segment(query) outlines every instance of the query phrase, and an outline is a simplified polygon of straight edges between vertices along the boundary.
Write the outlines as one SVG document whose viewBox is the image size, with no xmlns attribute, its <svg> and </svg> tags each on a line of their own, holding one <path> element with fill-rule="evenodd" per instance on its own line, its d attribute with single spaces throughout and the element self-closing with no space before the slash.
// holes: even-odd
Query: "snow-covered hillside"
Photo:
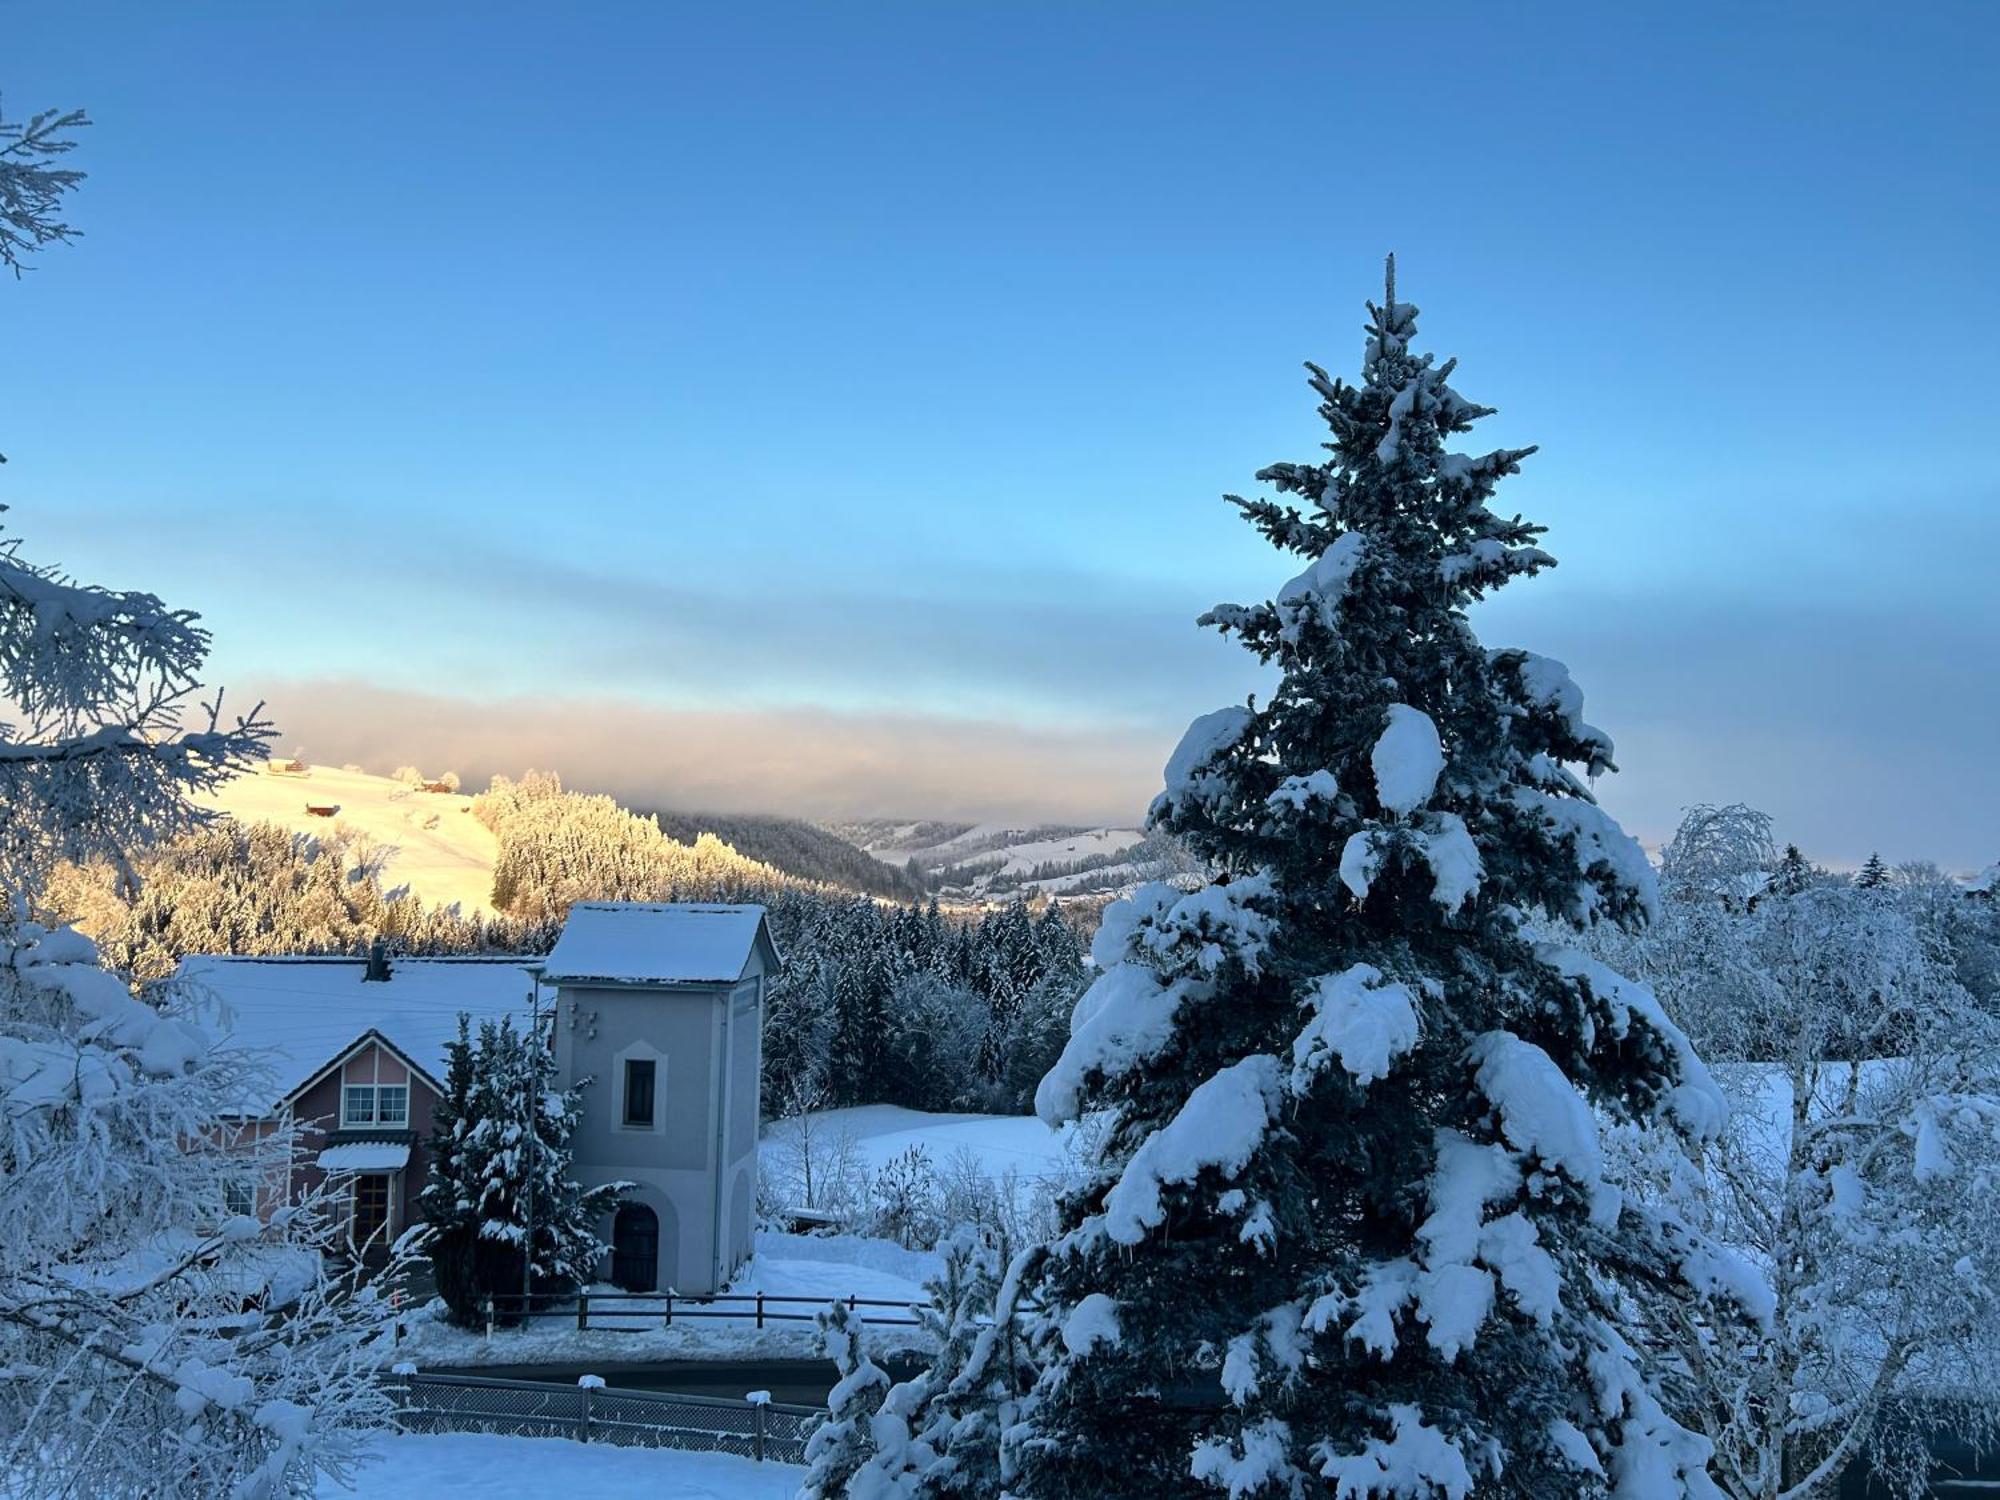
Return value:
<svg viewBox="0 0 2000 1500">
<path fill-rule="evenodd" d="M 385 886 L 406 885 L 429 905 L 459 904 L 464 911 L 489 914 L 497 845 L 494 835 L 471 814 L 471 796 L 413 788 L 389 777 L 313 765 L 302 773 L 259 772 L 238 777 L 197 801 L 246 823 L 269 822 L 302 833 L 321 834 L 342 823 L 391 850 L 384 864 Z"/>
<path fill-rule="evenodd" d="M 1016 894 L 1087 895 L 1114 893 L 1152 875 L 1158 859 L 1143 830 L 1133 827 L 1087 827 L 996 823 L 877 822 L 843 825 L 838 831 L 884 863 L 903 870 L 913 863 L 944 898 L 964 900 L 1005 900 Z"/>
</svg>

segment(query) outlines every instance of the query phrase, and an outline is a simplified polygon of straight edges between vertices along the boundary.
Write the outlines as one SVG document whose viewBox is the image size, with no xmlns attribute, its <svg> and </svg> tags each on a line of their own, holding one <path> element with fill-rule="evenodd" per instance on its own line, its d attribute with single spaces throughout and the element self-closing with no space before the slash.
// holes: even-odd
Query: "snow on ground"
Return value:
<svg viewBox="0 0 2000 1500">
<path fill-rule="evenodd" d="M 1146 835 L 1139 829 L 1109 829 L 1099 828 L 1064 836 L 1009 844 L 1001 852 L 1007 860 L 1000 873 L 1008 875 L 1026 875 L 1038 866 L 1053 863 L 1075 863 L 1092 857 L 1118 855 L 1145 842 Z"/>
<path fill-rule="evenodd" d="M 376 1461 L 361 1469 L 351 1490 L 323 1479 L 317 1491 L 318 1500 L 399 1500 L 411 1495 L 478 1495 L 484 1500 L 545 1500 L 558 1493 L 565 1500 L 623 1500 L 638 1494 L 653 1500 L 791 1500 L 805 1476 L 803 1468 L 730 1456 L 580 1443 L 561 1439 L 469 1434 L 386 1436 L 375 1443 Z"/>
<path fill-rule="evenodd" d="M 812 1359 L 823 1355 L 813 1315 L 831 1301 L 850 1297 L 894 1303 L 893 1307 L 862 1309 L 862 1319 L 908 1319 L 903 1308 L 924 1299 L 922 1283 L 936 1265 L 934 1256 L 858 1236 L 806 1237 L 759 1232 L 754 1258 L 729 1288 L 729 1294 L 804 1298 L 803 1303 L 767 1305 L 767 1312 L 794 1315 L 786 1320 L 769 1316 L 763 1329 L 756 1326 L 754 1307 L 718 1302 L 712 1310 L 727 1316 L 696 1316 L 702 1307 L 676 1298 L 674 1322 L 667 1325 L 665 1298 L 607 1304 L 618 1311 L 590 1312 L 588 1329 L 577 1329 L 573 1307 L 566 1315 L 537 1318 L 520 1328 L 498 1329 L 489 1341 L 482 1330 L 458 1329 L 443 1320 L 441 1304 L 433 1304 L 413 1317 L 394 1357 L 428 1367 L 714 1359 Z M 919 1330 L 911 1326 L 871 1323 L 871 1348 L 880 1355 L 906 1349 L 928 1353 Z"/>
<path fill-rule="evenodd" d="M 490 902 L 497 843 L 492 833 L 471 814 L 471 796 L 425 792 L 384 777 L 314 765 L 304 775 L 251 772 L 195 800 L 245 823 L 268 822 L 302 833 L 322 834 L 341 823 L 394 850 L 384 866 L 384 887 L 406 885 L 429 905 L 459 904 L 468 913 L 492 914 Z M 308 813 L 308 806 L 336 806 L 339 812 L 331 818 Z"/>
<path fill-rule="evenodd" d="M 926 1149 L 934 1165 L 942 1166 L 962 1150 L 971 1152 L 997 1182 L 1011 1166 L 1023 1180 L 1032 1181 L 1064 1175 L 1072 1132 L 1052 1130 L 1037 1117 L 930 1113 L 889 1105 L 872 1105 L 818 1112 L 814 1117 L 820 1128 L 831 1135 L 851 1135 L 871 1176 L 884 1164 L 915 1144 Z M 767 1129 L 767 1147 L 781 1125 Z"/>
<path fill-rule="evenodd" d="M 460 1330 L 443 1321 L 437 1306 L 416 1315 L 396 1356 L 428 1367 L 686 1359 L 815 1358 L 822 1354 L 811 1314 L 830 1301 L 850 1297 L 896 1303 L 896 1308 L 862 1309 L 863 1319 L 905 1318 L 902 1308 L 924 1299 L 923 1282 L 938 1266 L 934 1254 L 859 1235 L 803 1236 L 762 1231 L 757 1235 L 754 1258 L 728 1290 L 730 1294 L 805 1298 L 809 1301 L 766 1309 L 801 1315 L 797 1321 L 770 1318 L 758 1329 L 753 1308 L 717 1303 L 721 1317 L 689 1316 L 690 1305 L 676 1298 L 674 1323 L 667 1325 L 665 1299 L 616 1304 L 618 1311 L 590 1312 L 588 1328 L 579 1330 L 571 1316 L 538 1318 L 522 1328 L 497 1330 L 489 1341 L 482 1330 Z M 1029 1185 L 1069 1176 L 1075 1128 L 1053 1131 L 1035 1117 L 924 1113 L 895 1106 L 881 1105 L 820 1112 L 815 1118 L 826 1137 L 850 1136 L 869 1175 L 913 1144 L 924 1146 L 939 1169 L 969 1152 L 997 1184 L 1013 1169 L 1018 1182 Z M 924 1353 L 920 1332 L 878 1321 L 870 1330 L 878 1354 L 908 1348 Z M 766 1135 L 765 1148 L 772 1149 L 778 1127 Z"/>
</svg>

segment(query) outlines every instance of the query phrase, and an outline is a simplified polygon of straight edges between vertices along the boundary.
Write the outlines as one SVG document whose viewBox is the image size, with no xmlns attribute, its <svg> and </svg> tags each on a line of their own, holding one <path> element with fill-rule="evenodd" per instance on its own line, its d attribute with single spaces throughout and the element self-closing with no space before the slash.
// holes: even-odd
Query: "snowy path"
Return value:
<svg viewBox="0 0 2000 1500">
<path fill-rule="evenodd" d="M 639 1494 L 651 1500 L 791 1500 L 804 1476 L 802 1468 L 720 1455 L 581 1444 L 564 1440 L 466 1434 L 393 1436 L 380 1439 L 376 1450 L 382 1460 L 362 1469 L 352 1490 L 322 1481 L 317 1500 L 404 1500 L 411 1495 L 478 1495 L 484 1500 L 545 1500 L 559 1494 L 566 1500 L 624 1500 Z"/>
</svg>

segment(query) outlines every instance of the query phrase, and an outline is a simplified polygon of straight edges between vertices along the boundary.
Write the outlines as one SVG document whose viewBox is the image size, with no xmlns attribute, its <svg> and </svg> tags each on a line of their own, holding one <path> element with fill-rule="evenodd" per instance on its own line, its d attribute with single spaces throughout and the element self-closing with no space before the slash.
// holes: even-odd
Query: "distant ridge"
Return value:
<svg viewBox="0 0 2000 1500">
<path fill-rule="evenodd" d="M 799 819 L 765 814 L 721 814 L 662 811 L 654 813 L 664 834 L 681 842 L 691 842 L 700 833 L 712 833 L 746 857 L 777 867 L 789 875 L 887 899 L 912 902 L 924 898 L 924 889 L 901 869 L 884 863 L 830 830 Z"/>
</svg>

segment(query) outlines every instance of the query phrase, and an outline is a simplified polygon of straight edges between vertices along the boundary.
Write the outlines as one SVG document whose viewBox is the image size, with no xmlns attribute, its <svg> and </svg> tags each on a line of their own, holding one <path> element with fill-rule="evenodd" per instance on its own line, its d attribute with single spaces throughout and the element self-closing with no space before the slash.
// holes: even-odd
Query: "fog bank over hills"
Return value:
<svg viewBox="0 0 2000 1500">
<path fill-rule="evenodd" d="M 888 714 L 843 714 L 811 709 L 676 710 L 606 700 L 472 697 L 381 688 L 352 681 L 315 680 L 268 685 L 269 711 L 281 729 L 280 751 L 325 764 L 358 763 L 380 773 L 405 763 L 458 771 L 469 791 L 528 767 L 555 769 L 569 787 L 607 792 L 631 807 L 743 810 L 826 822 L 917 817 L 1073 827 L 1132 825 L 1151 799 L 1177 731 L 1075 730 Z"/>
</svg>

